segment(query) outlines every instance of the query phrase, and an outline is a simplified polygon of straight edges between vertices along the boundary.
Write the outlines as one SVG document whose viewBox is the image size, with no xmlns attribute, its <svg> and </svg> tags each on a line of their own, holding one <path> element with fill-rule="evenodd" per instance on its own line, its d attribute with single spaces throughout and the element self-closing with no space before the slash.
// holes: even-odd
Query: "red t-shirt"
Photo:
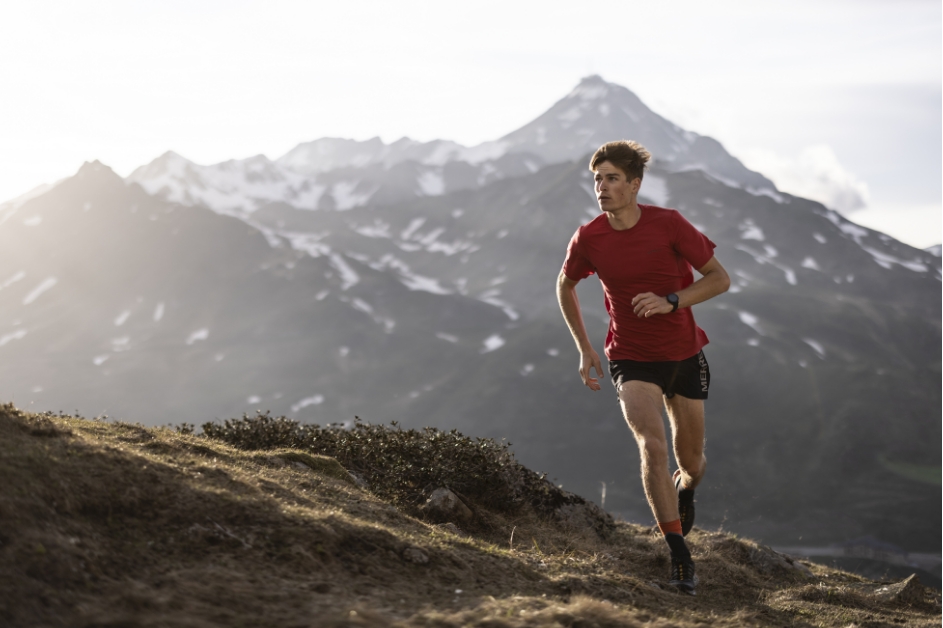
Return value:
<svg viewBox="0 0 943 628">
<path fill-rule="evenodd" d="M 706 334 L 696 325 L 691 308 L 682 308 L 673 313 L 640 318 L 633 311 L 632 299 L 640 293 L 649 292 L 662 296 L 681 290 L 694 282 L 692 268 L 702 268 L 713 256 L 714 243 L 695 228 L 676 210 L 640 204 L 641 216 L 637 224 L 630 229 L 619 231 L 613 229 L 604 213 L 578 229 L 570 241 L 562 272 L 571 280 L 579 281 L 594 273 L 598 274 L 604 291 L 606 308 L 611 317 L 605 347 L 605 354 L 609 360 L 626 359 L 641 361 L 673 361 L 686 359 L 697 354 L 708 341 Z"/>
</svg>

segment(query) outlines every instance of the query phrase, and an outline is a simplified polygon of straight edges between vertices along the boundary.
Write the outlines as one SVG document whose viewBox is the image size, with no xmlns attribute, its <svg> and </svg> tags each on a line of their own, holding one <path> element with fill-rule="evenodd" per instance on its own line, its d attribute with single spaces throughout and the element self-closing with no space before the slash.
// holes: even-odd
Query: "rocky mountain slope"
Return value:
<svg viewBox="0 0 943 628">
<path fill-rule="evenodd" d="M 597 530 L 572 517 L 539 516 L 527 507 L 490 509 L 470 500 L 474 518 L 460 528 L 451 522 L 432 523 L 407 504 L 377 496 L 381 486 L 363 487 L 336 460 L 301 449 L 245 450 L 203 437 L 130 424 L 24 412 L 2 404 L 0 414 L 0 504 L 0 621 L 6 626 L 404 626 L 697 626 L 756 626 L 939 625 L 940 593 L 924 588 L 916 578 L 884 583 L 801 562 L 750 541 L 696 529 L 689 536 L 701 579 L 697 597 L 682 596 L 664 585 L 667 561 L 663 542 L 651 528 L 611 521 Z M 475 458 L 477 449 L 473 443 L 460 452 Z M 429 438 L 426 447 L 435 450 L 437 442 L 456 442 Z"/>
<path fill-rule="evenodd" d="M 605 104 L 629 131 L 630 111 L 669 139 L 642 187 L 642 201 L 677 208 L 718 244 L 717 254 L 735 279 L 730 293 L 695 309 L 712 342 L 707 349 L 714 376 L 708 409 L 710 474 L 699 495 L 702 520 L 782 544 L 826 542 L 871 534 L 918 552 L 939 548 L 940 270 L 940 258 L 854 224 L 817 203 L 780 193 L 746 171 L 737 182 L 733 157 L 716 157 L 708 170 L 690 169 L 680 142 L 691 135 L 650 117 L 624 88 L 588 79 L 540 119 L 554 149 L 530 163 L 525 129 L 499 154 L 440 142 L 428 147 L 406 143 L 394 150 L 326 140 L 322 162 L 296 153 L 290 167 L 261 158 L 199 169 L 169 155 L 123 181 L 102 164 L 88 163 L 77 175 L 30 199 L 0 207 L 0 377 L 7 397 L 34 409 L 79 409 L 158 424 L 231 417 L 260 408 L 308 421 L 397 420 L 407 426 L 430 425 L 510 440 L 521 460 L 589 498 L 607 486 L 606 508 L 642 522 L 650 519 L 636 476 L 637 455 L 611 394 L 591 394 L 578 383 L 575 352 L 554 300 L 553 285 L 571 232 L 597 213 L 585 158 L 559 162 L 561 150 L 584 150 L 577 140 Z M 504 158 L 515 158 L 520 169 L 417 197 L 411 176 L 428 168 L 475 168 Z M 579 287 L 593 338 L 601 345 L 606 323 L 599 286 L 590 279 Z M 369 174 L 379 190 L 349 205 L 338 203 L 337 180 Z M 312 194 L 323 184 L 317 204 L 295 200 L 286 190 Z M 154 175 L 162 163 L 173 176 Z"/>
</svg>

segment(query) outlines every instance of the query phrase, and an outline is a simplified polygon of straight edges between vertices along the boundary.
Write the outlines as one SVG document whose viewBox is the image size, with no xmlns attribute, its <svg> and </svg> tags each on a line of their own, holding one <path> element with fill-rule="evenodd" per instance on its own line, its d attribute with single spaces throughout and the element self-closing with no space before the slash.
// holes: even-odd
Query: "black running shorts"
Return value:
<svg viewBox="0 0 943 628">
<path fill-rule="evenodd" d="M 703 352 L 703 351 L 687 359 L 679 361 L 667 361 L 647 362 L 631 360 L 614 360 L 609 362 L 609 369 L 612 381 L 617 391 L 623 383 L 634 380 L 652 383 L 661 387 L 665 397 L 671 398 L 676 394 L 692 399 L 707 399 L 710 380 L 709 366 Z"/>
</svg>

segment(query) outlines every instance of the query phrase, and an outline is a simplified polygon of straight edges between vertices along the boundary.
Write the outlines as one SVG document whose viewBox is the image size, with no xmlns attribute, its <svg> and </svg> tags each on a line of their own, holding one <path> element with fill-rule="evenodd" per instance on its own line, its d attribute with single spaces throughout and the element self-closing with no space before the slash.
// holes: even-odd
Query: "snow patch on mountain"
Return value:
<svg viewBox="0 0 943 628">
<path fill-rule="evenodd" d="M 306 253 L 312 257 L 316 258 L 330 254 L 331 250 L 329 246 L 321 241 L 330 234 L 327 232 L 302 232 L 282 231 L 278 233 L 287 240 L 293 249 Z"/>
<path fill-rule="evenodd" d="M 500 308 L 511 321 L 517 321 L 520 317 L 520 315 L 512 305 L 501 299 L 497 298 L 498 291 L 489 291 L 478 297 L 478 300 L 493 306 Z"/>
<path fill-rule="evenodd" d="M 23 301 L 23 305 L 29 305 L 35 301 L 41 295 L 55 286 L 58 282 L 57 277 L 47 277 L 24 297 Z"/>
<path fill-rule="evenodd" d="M 209 335 L 209 328 L 201 328 L 197 330 L 192 332 L 186 339 L 185 344 L 192 345 L 198 341 L 202 341 L 207 339 Z"/>
<path fill-rule="evenodd" d="M 316 209 L 326 188 L 308 178 L 280 166 L 261 155 L 242 160 L 232 160 L 212 165 L 199 165 L 171 151 L 150 163 L 135 170 L 127 177 L 127 181 L 138 183 L 148 192 L 169 201 L 186 205 L 201 205 L 223 214 L 239 215 L 253 212 L 263 205 L 274 202 L 287 202 L 299 208 Z M 346 202 L 353 200 L 341 195 Z"/>
<path fill-rule="evenodd" d="M 4 289 L 17 282 L 25 278 L 26 274 L 24 271 L 18 271 L 10 277 L 2 282 L 0 282 L 0 290 Z"/>
<path fill-rule="evenodd" d="M 454 292 L 441 286 L 437 279 L 423 276 L 412 272 L 405 262 L 391 254 L 386 254 L 374 262 L 365 257 L 362 261 L 375 270 L 380 271 L 393 270 L 401 283 L 411 290 L 429 292 L 435 294 L 450 294 Z"/>
<path fill-rule="evenodd" d="M 374 310 L 368 303 L 363 300 L 359 298 L 355 298 L 351 300 L 351 305 L 356 309 L 373 316 Z"/>
<path fill-rule="evenodd" d="M 822 271 L 815 259 L 810 256 L 806 256 L 801 263 L 801 267 L 818 271 Z"/>
<path fill-rule="evenodd" d="M 379 219 L 374 219 L 373 223 L 366 225 L 353 226 L 354 231 L 361 235 L 371 238 L 382 238 L 389 239 L 393 236 L 390 231 L 391 225 Z"/>
<path fill-rule="evenodd" d="M 816 353 L 821 359 L 825 358 L 826 354 L 825 350 L 822 344 L 816 340 L 809 338 L 802 338 L 802 341 L 809 345 Z"/>
<path fill-rule="evenodd" d="M 649 174 L 643 178 L 643 184 L 638 195 L 652 201 L 654 205 L 662 207 L 668 206 L 669 198 L 667 183 L 664 178 Z"/>
<path fill-rule="evenodd" d="M 379 315 L 369 303 L 362 299 L 357 297 L 350 299 L 342 296 L 341 300 L 347 302 L 356 310 L 366 314 L 382 327 L 385 333 L 391 333 L 395 327 L 396 323 L 393 319 Z"/>
<path fill-rule="evenodd" d="M 506 143 L 491 141 L 470 148 L 449 140 L 433 140 L 429 142 L 420 142 L 405 137 L 387 145 L 378 136 L 364 141 L 335 138 L 324 138 L 300 144 L 275 161 L 280 165 L 297 173 L 311 176 L 343 168 L 364 168 L 372 166 L 386 168 L 408 161 L 413 161 L 426 166 L 441 166 L 454 161 L 461 161 L 475 165 L 502 157 L 507 151 Z"/>
<path fill-rule="evenodd" d="M 296 413 L 306 407 L 313 405 L 320 405 L 325 400 L 324 396 L 320 394 L 316 394 L 300 400 L 291 406 L 291 411 Z"/>
<path fill-rule="evenodd" d="M 494 334 L 483 340 L 483 347 L 480 353 L 487 353 L 498 349 L 505 345 L 506 341 L 499 334 Z"/>
<path fill-rule="evenodd" d="M 12 332 L 6 334 L 0 335 L 0 347 L 1 347 L 12 341 L 21 339 L 27 335 L 27 331 L 24 329 L 18 329 Z"/>
<path fill-rule="evenodd" d="M 869 236 L 869 230 L 859 226 L 845 219 L 837 212 L 833 210 L 824 212 L 824 216 L 837 227 L 844 234 L 854 240 L 857 244 L 861 245 L 861 239 Z"/>
<path fill-rule="evenodd" d="M 427 196 L 435 196 L 442 195 L 445 190 L 445 182 L 441 173 L 433 171 L 425 171 L 419 177 L 417 182 L 422 193 Z"/>
<path fill-rule="evenodd" d="M 420 217 L 411 220 L 410 224 L 400 233 L 400 238 L 403 240 L 408 240 L 412 236 L 414 232 L 418 229 L 425 223 L 426 219 L 422 217 Z"/>
<path fill-rule="evenodd" d="M 757 316 L 745 311 L 741 311 L 737 313 L 740 321 L 751 328 L 759 335 L 764 336 L 765 334 L 759 325 L 759 320 Z"/>
<path fill-rule="evenodd" d="M 330 193 L 335 203 L 335 209 L 342 211 L 348 210 L 366 203 L 372 196 L 376 192 L 376 188 L 368 189 L 362 189 L 358 181 L 341 181 L 334 184 Z"/>
<path fill-rule="evenodd" d="M 868 246 L 861 247 L 874 258 L 875 262 L 884 268 L 891 269 L 895 265 L 899 265 L 912 271 L 917 272 L 927 272 L 931 269 L 919 260 L 903 260 Z"/>
<path fill-rule="evenodd" d="M 748 220 L 738 226 L 741 232 L 741 239 L 748 240 L 754 240 L 762 242 L 765 240 L 764 234 L 761 228 L 755 225 L 752 220 Z"/>
<path fill-rule="evenodd" d="M 761 253 L 747 246 L 738 244 L 734 248 L 750 254 L 758 264 L 768 264 L 782 271 L 788 284 L 793 285 L 797 285 L 797 279 L 795 273 L 790 267 L 775 261 L 773 258 L 778 254 L 774 247 L 766 246 L 765 253 Z"/>
<path fill-rule="evenodd" d="M 338 273 L 341 280 L 341 289 L 346 290 L 360 282 L 360 277 L 346 261 L 341 254 L 334 253 L 327 253 L 332 266 Z"/>
</svg>

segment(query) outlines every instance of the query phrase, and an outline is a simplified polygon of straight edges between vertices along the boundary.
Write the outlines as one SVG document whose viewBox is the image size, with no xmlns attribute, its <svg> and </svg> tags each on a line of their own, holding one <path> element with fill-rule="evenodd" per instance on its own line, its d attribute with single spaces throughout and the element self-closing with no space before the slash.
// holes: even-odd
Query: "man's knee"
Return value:
<svg viewBox="0 0 943 628">
<path fill-rule="evenodd" d="M 645 435 L 637 434 L 636 438 L 640 453 L 645 463 L 653 465 L 663 463 L 667 466 L 668 458 L 668 448 L 664 438 L 660 438 L 656 435 Z"/>
<path fill-rule="evenodd" d="M 687 475 L 698 481 L 705 474 L 707 460 L 702 452 L 700 456 L 688 456 L 690 457 L 677 456 L 678 467 Z"/>
<path fill-rule="evenodd" d="M 705 460 L 703 445 L 699 445 L 692 445 L 681 447 L 675 446 L 675 454 L 679 466 L 686 470 L 691 469 L 696 469 L 703 465 Z"/>
</svg>

